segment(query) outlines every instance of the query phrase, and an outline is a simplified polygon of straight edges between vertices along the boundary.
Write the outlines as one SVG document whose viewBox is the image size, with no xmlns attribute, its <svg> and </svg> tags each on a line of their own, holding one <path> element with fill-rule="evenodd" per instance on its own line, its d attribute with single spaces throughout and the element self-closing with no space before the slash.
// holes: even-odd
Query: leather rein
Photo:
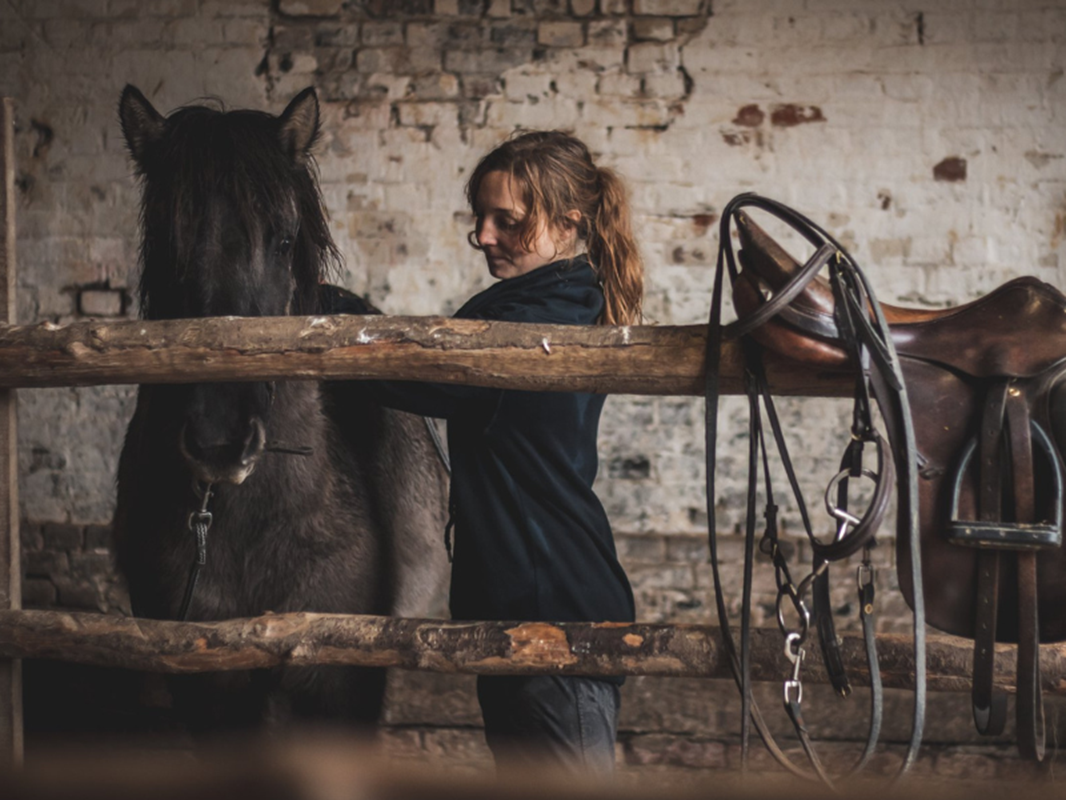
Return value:
<svg viewBox="0 0 1066 800">
<path fill-rule="evenodd" d="M 723 210 L 705 364 L 707 505 L 710 557 L 723 642 L 742 700 L 742 766 L 747 768 L 752 723 L 774 757 L 791 773 L 832 784 L 832 779 L 815 752 L 803 716 L 802 671 L 812 620 L 809 602 L 812 598 L 823 658 L 832 683 L 842 697 L 851 693 L 829 605 L 829 566 L 863 551 L 856 579 L 871 687 L 871 717 L 866 746 L 849 773 L 858 772 L 872 757 L 881 727 L 883 697 L 874 638 L 874 569 L 869 556 L 878 527 L 887 510 L 892 484 L 897 483 L 899 530 L 910 542 L 914 593 L 915 692 L 911 739 L 898 774 L 902 775 L 916 759 L 922 736 L 926 692 L 924 622 L 920 560 L 916 446 L 901 368 L 882 311 L 858 264 L 835 239 L 809 219 L 780 203 L 749 193 L 734 198 Z M 840 470 L 826 489 L 825 504 L 837 527 L 830 542 L 816 538 L 787 448 L 763 366 L 762 348 L 749 334 L 782 313 L 820 271 L 828 268 L 835 299 L 835 316 L 840 338 L 833 342 L 847 351 L 856 376 L 850 441 L 841 460 Z M 749 407 L 749 489 L 746 512 L 742 609 L 739 645 L 729 622 L 720 571 L 715 513 L 715 477 L 721 349 L 725 340 L 739 340 L 745 363 L 744 383 Z M 734 285 L 740 276 L 731 240 L 731 223 L 736 212 L 749 207 L 761 209 L 787 224 L 816 248 L 813 256 L 784 287 L 750 313 L 730 324 L 722 325 L 725 277 Z M 751 660 L 751 620 L 753 567 L 756 546 L 773 561 L 777 588 L 777 619 L 792 670 L 783 687 L 783 703 L 812 769 L 794 764 L 776 743 L 752 695 Z M 793 579 L 780 542 L 767 445 L 769 435 L 775 444 L 814 556 L 809 574 L 798 582 Z M 861 518 L 848 511 L 848 484 L 861 480 L 873 481 L 873 494 Z M 756 545 L 757 505 L 760 463 L 763 477 L 765 523 L 761 541 Z M 876 450 L 876 468 L 863 467 L 864 449 Z M 885 437 L 874 427 L 873 407 L 879 409 L 886 433 Z"/>
</svg>

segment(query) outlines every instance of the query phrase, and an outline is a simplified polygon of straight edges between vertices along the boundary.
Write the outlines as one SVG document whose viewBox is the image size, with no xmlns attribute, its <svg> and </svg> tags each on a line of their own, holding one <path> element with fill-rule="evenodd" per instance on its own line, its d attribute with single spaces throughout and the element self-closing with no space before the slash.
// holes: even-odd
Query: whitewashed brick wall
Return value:
<svg viewBox="0 0 1066 800">
<path fill-rule="evenodd" d="M 480 257 L 465 244 L 472 220 L 463 202 L 463 182 L 478 158 L 518 126 L 570 128 L 629 180 L 647 267 L 647 321 L 657 324 L 694 324 L 707 319 L 720 209 L 738 192 L 755 191 L 789 202 L 818 220 L 854 250 L 884 301 L 939 307 L 966 302 L 1014 276 L 1033 274 L 1066 289 L 1066 3 L 1058 0 L 262 0 L 5 0 L 0 3 L 0 91 L 18 104 L 19 317 L 22 322 L 135 315 L 138 192 L 119 131 L 115 106 L 125 83 L 135 83 L 163 111 L 211 94 L 234 106 L 280 111 L 296 92 L 314 84 L 323 103 L 324 134 L 317 158 L 335 237 L 347 261 L 342 282 L 393 314 L 447 314 L 490 281 Z M 107 567 L 115 467 L 133 397 L 130 388 L 20 390 L 20 475 L 27 604 L 129 612 L 121 586 Z M 714 604 L 706 553 L 702 402 L 687 398 L 611 397 L 601 427 L 601 473 L 596 487 L 612 518 L 620 550 L 645 620 L 712 621 Z M 719 769 L 736 767 L 739 710 L 729 683 L 639 679 L 627 683 L 620 751 L 633 769 Z M 395 753 L 445 761 L 486 761 L 468 680 L 424 674 L 403 676 L 386 720 Z M 945 777 L 1001 777 L 1022 775 L 1008 737 L 976 746 L 964 696 L 933 695 L 928 739 L 918 771 Z M 839 457 L 846 406 L 840 401 L 789 400 L 780 408 L 808 490 L 816 499 Z M 745 407 L 730 397 L 722 414 L 717 515 L 726 531 L 739 525 L 745 492 Z M 862 735 L 826 697 L 814 733 L 856 739 Z M 905 628 L 906 610 L 898 592 L 881 591 L 881 629 Z M 905 739 L 908 700 L 891 695 L 888 734 Z M 771 574 L 757 571 L 758 614 L 773 614 Z M 846 579 L 833 591 L 841 626 L 854 602 Z M 1063 739 L 1065 714 L 1052 710 L 1050 738 Z M 725 540 L 725 560 L 739 559 L 738 541 Z M 784 506 L 784 526 L 795 533 L 795 509 Z M 881 589 L 893 588 L 894 573 L 880 570 Z M 893 548 L 883 546 L 876 558 L 890 567 Z M 798 542 L 793 560 L 806 561 L 809 551 Z M 726 581 L 737 584 L 740 570 L 726 568 Z"/>
<path fill-rule="evenodd" d="M 162 111 L 213 94 L 229 106 L 280 110 L 296 91 L 315 84 L 323 102 L 324 134 L 317 159 L 336 239 L 346 259 L 345 283 L 391 313 L 446 314 L 490 281 L 480 258 L 465 242 L 472 221 L 463 203 L 462 182 L 479 156 L 518 126 L 571 128 L 630 180 L 647 270 L 647 318 L 657 324 L 699 323 L 707 316 L 719 210 L 734 194 L 754 190 L 795 204 L 851 246 L 884 300 L 942 307 L 974 298 L 1014 275 L 1031 274 L 1066 287 L 1066 8 L 1054 0 L 639 0 L 422 0 L 347 2 L 324 0 L 217 2 L 197 0 L 13 0 L 0 4 L 0 92 L 16 97 L 19 111 L 19 315 L 23 322 L 133 313 L 138 195 L 116 121 L 116 98 L 126 82 L 137 84 Z M 601 435 L 602 469 L 597 486 L 620 533 L 693 534 L 704 527 L 701 402 L 687 399 L 614 397 L 608 404 Z M 106 523 L 112 514 L 114 465 L 131 404 L 129 388 L 21 391 L 22 515 L 33 522 Z M 813 492 L 838 458 L 840 403 L 791 400 L 783 410 Z M 743 487 L 743 407 L 732 401 L 723 417 L 720 513 L 725 526 L 737 524 Z"/>
</svg>

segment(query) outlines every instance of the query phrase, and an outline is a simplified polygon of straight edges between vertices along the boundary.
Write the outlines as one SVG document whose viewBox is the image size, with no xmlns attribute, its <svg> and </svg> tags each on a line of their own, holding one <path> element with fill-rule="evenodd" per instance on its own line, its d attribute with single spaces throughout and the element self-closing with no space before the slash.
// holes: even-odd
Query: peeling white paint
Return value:
<svg viewBox="0 0 1066 800">
<path fill-rule="evenodd" d="M 549 342 L 546 337 L 542 340 L 541 345 L 546 354 L 551 354 L 551 350 Z"/>
<path fill-rule="evenodd" d="M 360 331 L 356 340 L 360 344 L 367 344 L 372 342 L 376 340 L 376 336 L 367 334 L 365 328 Z"/>
<path fill-rule="evenodd" d="M 329 317 L 319 316 L 309 318 L 307 322 L 307 327 L 302 330 L 299 334 L 301 338 L 312 335 L 317 328 L 326 328 L 331 330 L 335 327 L 333 322 Z"/>
</svg>

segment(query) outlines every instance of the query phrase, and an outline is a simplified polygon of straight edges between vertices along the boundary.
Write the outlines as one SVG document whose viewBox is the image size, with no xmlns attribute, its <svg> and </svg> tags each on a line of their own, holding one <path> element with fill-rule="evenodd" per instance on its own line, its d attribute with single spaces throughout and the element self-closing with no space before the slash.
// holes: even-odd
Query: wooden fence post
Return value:
<svg viewBox="0 0 1066 800">
<path fill-rule="evenodd" d="M 17 610 L 21 608 L 21 578 L 17 460 L 16 393 L 13 388 L 0 390 L 0 610 Z M 0 194 L 0 322 L 8 325 L 16 323 L 16 257 L 14 123 L 14 104 L 12 98 L 0 98 L 0 163 L 3 185 Z M 0 765 L 19 765 L 23 759 L 23 737 L 21 661 L 0 659 Z"/>
</svg>

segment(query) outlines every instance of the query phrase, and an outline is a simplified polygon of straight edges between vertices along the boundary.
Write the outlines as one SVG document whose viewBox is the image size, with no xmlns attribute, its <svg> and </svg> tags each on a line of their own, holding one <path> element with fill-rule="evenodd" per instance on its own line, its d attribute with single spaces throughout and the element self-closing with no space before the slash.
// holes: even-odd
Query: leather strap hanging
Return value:
<svg viewBox="0 0 1066 800">
<path fill-rule="evenodd" d="M 912 565 L 916 584 L 915 639 L 916 689 L 911 741 L 899 773 L 904 773 L 916 758 L 924 723 L 924 623 L 917 539 L 917 459 L 902 375 L 883 316 L 861 271 L 842 247 L 814 223 L 784 205 L 753 195 L 740 195 L 723 210 L 706 356 L 705 407 L 709 544 L 716 587 L 716 604 L 726 652 L 742 695 L 742 756 L 746 763 L 749 718 L 775 758 L 794 774 L 831 780 L 813 751 L 802 715 L 802 684 L 799 678 L 810 620 L 803 597 L 813 584 L 827 579 L 828 563 L 866 548 L 885 512 L 894 471 L 899 474 L 899 513 L 915 554 Z M 814 537 L 762 367 L 760 347 L 745 335 L 780 314 L 826 266 L 830 271 L 838 308 L 837 324 L 856 367 L 856 406 L 853 435 L 860 433 L 878 446 L 879 467 L 875 474 L 875 498 L 861 519 L 852 517 L 829 544 Z M 749 399 L 749 492 L 746 524 L 743 616 L 739 650 L 733 635 L 722 590 L 715 523 L 715 473 L 721 345 L 726 338 L 742 338 L 746 369 L 745 383 Z M 783 602 L 791 602 L 799 618 L 799 629 L 786 634 L 786 653 L 794 664 L 793 678 L 785 684 L 785 705 L 812 765 L 813 773 L 792 763 L 777 746 L 751 696 L 748 664 L 751 572 L 753 556 L 757 461 L 761 447 L 766 475 L 767 526 L 763 541 L 771 553 L 779 578 L 779 623 L 785 633 Z M 725 277 L 734 285 L 739 277 L 730 237 L 733 214 L 745 207 L 759 207 L 790 225 L 817 249 L 814 255 L 788 284 L 751 314 L 726 327 L 721 324 Z M 764 407 L 777 448 L 816 558 L 811 573 L 797 588 L 792 582 L 776 541 L 776 508 L 771 495 L 760 407 Z M 871 678 L 877 677 L 872 618 L 872 571 L 867 582 L 860 567 L 859 581 L 864 631 L 868 634 L 867 652 L 872 661 Z M 869 742 L 854 769 L 861 769 L 872 753 L 881 718 L 879 685 L 872 690 L 873 717 Z M 872 402 L 880 408 L 888 434 L 887 444 L 870 434 L 869 410 Z M 845 475 L 857 478 L 863 471 L 850 462 Z M 835 634 L 827 623 L 825 636 L 835 645 Z"/>
</svg>

